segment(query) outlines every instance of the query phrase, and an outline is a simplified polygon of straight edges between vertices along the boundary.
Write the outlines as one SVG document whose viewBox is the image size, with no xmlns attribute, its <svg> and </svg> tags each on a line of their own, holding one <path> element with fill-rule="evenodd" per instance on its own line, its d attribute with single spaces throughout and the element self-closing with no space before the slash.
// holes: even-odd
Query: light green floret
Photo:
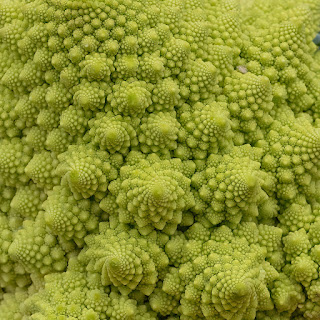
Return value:
<svg viewBox="0 0 320 320">
<path fill-rule="evenodd" d="M 13 241 L 10 246 L 8 252 L 11 258 L 21 264 L 30 273 L 39 273 L 43 275 L 50 273 L 64 270 L 67 264 L 67 259 L 65 256 L 65 252 L 61 247 L 55 236 L 51 235 L 48 231 L 45 223 L 43 211 L 39 213 L 35 221 L 25 220 L 23 223 L 23 228 L 18 231 L 14 234 Z"/>
<path fill-rule="evenodd" d="M 188 162 L 183 163 L 180 159 L 160 160 L 155 154 L 147 160 L 144 160 L 122 167 L 120 171 L 120 179 L 110 184 L 109 190 L 117 197 L 116 201 L 119 206 L 119 216 L 120 222 L 127 223 L 135 223 L 142 234 L 148 234 L 155 228 L 169 234 L 173 234 L 181 221 L 183 211 L 193 206 L 194 202 L 193 197 L 190 191 L 190 176 L 186 172 L 190 170 L 191 174 L 195 168 L 195 164 Z"/>
<path fill-rule="evenodd" d="M 307 204 L 302 205 L 297 203 L 294 203 L 288 207 L 278 218 L 280 222 L 279 226 L 284 232 L 286 234 L 291 231 L 292 232 L 296 231 L 302 228 L 308 231 L 311 225 L 314 220 L 314 215 L 312 215 L 311 206 Z"/>
<path fill-rule="evenodd" d="M 26 126 L 29 127 L 33 127 L 31 126 L 35 125 L 36 121 L 39 111 L 35 105 L 28 98 L 28 96 L 24 96 L 19 99 L 14 109 L 19 118 L 20 118 L 24 121 Z"/>
<path fill-rule="evenodd" d="M 28 218 L 35 219 L 37 215 L 42 208 L 42 203 L 46 200 L 47 196 L 45 192 L 40 188 L 38 188 L 34 183 L 30 183 L 27 185 L 19 188 L 15 194 L 10 204 L 11 209 L 20 216 L 24 218 Z"/>
<path fill-rule="evenodd" d="M 189 62 L 186 67 L 186 72 L 181 72 L 178 77 L 179 80 L 182 84 L 181 89 L 184 94 L 184 98 L 188 98 L 189 100 L 194 102 L 207 99 L 211 96 L 215 94 L 218 90 L 216 78 L 217 69 L 215 67 L 211 62 L 207 61 L 206 62 L 198 58 L 197 60 Z"/>
<path fill-rule="evenodd" d="M 66 67 L 69 61 L 68 60 L 67 54 L 64 52 L 56 52 L 58 53 L 54 53 L 51 59 L 51 63 L 55 70 L 59 71 L 60 72 Z"/>
<path fill-rule="evenodd" d="M 56 186 L 48 194 L 48 199 L 43 204 L 45 222 L 52 232 L 66 241 L 74 240 L 75 243 L 80 247 L 82 247 L 84 242 L 84 238 L 88 233 L 96 230 L 98 226 L 98 216 L 100 211 L 96 209 L 93 203 L 86 199 L 80 200 L 77 201 L 70 190 L 66 187 L 60 186 Z"/>
<path fill-rule="evenodd" d="M 109 86 L 105 83 L 101 82 L 90 82 L 83 80 L 78 86 L 74 87 L 75 92 L 73 96 L 73 100 L 75 105 L 84 109 L 85 110 L 90 110 L 95 111 L 98 109 L 102 109 L 104 106 L 106 98 L 106 93 Z"/>
<path fill-rule="evenodd" d="M 160 154 L 164 154 L 170 157 L 170 151 L 177 149 L 177 141 L 180 128 L 180 125 L 175 116 L 175 114 L 171 114 L 168 112 L 160 112 L 158 113 L 153 113 L 146 116 L 141 119 L 141 124 L 139 127 L 139 133 L 138 138 L 140 143 L 139 147 L 142 152 L 147 153 L 154 152 Z"/>
<path fill-rule="evenodd" d="M 126 228 L 118 228 L 112 231 L 108 223 L 101 223 L 99 227 L 99 235 L 91 235 L 85 238 L 86 246 L 78 258 L 87 265 L 86 269 L 89 273 L 99 273 L 102 286 L 112 285 L 118 288 L 121 293 L 126 295 L 133 291 L 137 291 L 149 296 L 153 292 L 159 277 L 165 270 L 169 262 L 168 258 L 162 249 L 156 244 L 156 234 L 148 235 L 147 239 L 142 237 L 137 231 Z"/>
<path fill-rule="evenodd" d="M 313 261 L 309 255 L 305 254 L 301 254 L 301 255 L 295 258 L 291 261 L 291 265 L 286 265 L 284 269 L 285 272 L 289 275 L 296 281 L 300 283 L 305 287 L 307 288 L 309 287 L 312 280 L 318 279 L 319 274 L 318 273 L 318 264 Z"/>
<path fill-rule="evenodd" d="M 36 151 L 38 152 L 44 149 L 47 136 L 47 131 L 38 126 L 33 126 L 28 131 L 26 135 L 26 139 L 25 140 L 27 144 L 28 145 Z"/>
<path fill-rule="evenodd" d="M 169 77 L 160 80 L 154 85 L 152 93 L 152 103 L 147 110 L 152 113 L 154 110 L 159 111 L 171 111 L 175 107 L 180 105 L 182 100 L 180 96 L 180 89 L 177 81 Z"/>
<path fill-rule="evenodd" d="M 264 245 L 266 245 L 267 241 L 262 241 L 259 238 L 260 234 L 258 227 L 254 222 L 242 222 L 241 224 L 237 225 L 237 227 L 233 230 L 233 234 L 238 237 L 243 238 L 247 240 L 249 244 L 253 244 L 257 242 L 258 239 L 260 240 L 259 243 L 260 246 L 263 246 L 263 242 L 265 242 Z M 281 237 L 280 240 L 281 242 Z"/>
<path fill-rule="evenodd" d="M 22 94 L 25 93 L 26 89 L 24 85 L 22 80 L 18 77 L 20 73 L 22 70 L 24 64 L 23 63 L 19 61 L 19 62 L 12 64 L 8 70 L 7 68 L 7 70 L 1 79 L 0 84 L 3 85 L 14 92 Z"/>
<path fill-rule="evenodd" d="M 308 239 L 309 237 L 310 242 L 313 246 L 315 245 L 319 245 L 320 243 L 320 222 L 318 217 L 316 217 L 316 221 L 315 222 L 311 224 L 308 234 Z"/>
<path fill-rule="evenodd" d="M 233 72 L 235 67 L 234 66 L 233 55 L 232 50 L 230 47 L 222 45 L 210 45 L 209 48 L 208 56 L 208 60 L 211 61 L 216 68 L 218 73 L 217 78 L 219 84 L 223 84 L 224 78 L 231 75 Z"/>
<path fill-rule="evenodd" d="M 60 127 L 70 134 L 75 136 L 77 135 L 81 135 L 86 131 L 88 122 L 89 120 L 92 116 L 92 111 L 90 110 L 86 110 L 82 108 L 77 106 L 71 105 L 65 110 L 61 113 L 60 120 Z"/>
<path fill-rule="evenodd" d="M 37 125 L 43 130 L 51 130 L 59 125 L 59 112 L 58 112 L 54 109 L 41 109 L 38 115 L 37 120 Z"/>
<path fill-rule="evenodd" d="M 152 309 L 153 310 L 159 314 L 164 315 L 169 315 L 172 313 L 179 313 L 178 309 L 179 305 L 179 301 L 177 299 L 173 299 L 171 295 L 169 295 L 165 292 L 158 288 L 156 288 L 152 295 L 150 297 L 149 302 L 150 300 L 150 305 Z M 177 320 L 174 317 L 173 320 Z M 172 318 L 167 318 L 170 319 Z"/>
<path fill-rule="evenodd" d="M 156 51 L 156 52 L 152 54 L 144 53 L 141 57 L 139 61 L 139 68 L 137 78 L 140 80 L 146 81 L 151 83 L 155 83 L 160 79 L 164 78 L 166 73 L 167 73 L 165 67 L 164 68 L 165 59 L 162 57 L 160 57 L 160 51 Z"/>
<path fill-rule="evenodd" d="M 19 54 L 16 52 L 14 52 L 14 53 L 7 48 L 5 44 L 1 43 L 0 58 L 1 56 L 0 63 L 0 79 L 3 77 L 6 72 L 15 61 L 16 63 L 19 59 Z"/>
<path fill-rule="evenodd" d="M 36 87 L 31 91 L 29 96 L 29 100 L 36 108 L 41 109 L 45 108 L 46 106 L 46 96 L 48 85 L 46 83 L 41 86 Z"/>
<path fill-rule="evenodd" d="M 14 261 L 11 257 L 8 252 L 13 240 L 15 230 L 10 225 L 9 219 L 5 216 L 3 212 L 1 212 L 0 221 L 0 285 L 1 289 L 4 288 L 6 292 L 13 292 L 17 288 L 23 288 L 30 285 L 30 278 L 25 269 L 22 265 Z"/>
<path fill-rule="evenodd" d="M 318 318 L 320 314 L 319 301 L 320 286 L 319 285 L 319 279 L 311 281 L 311 286 L 307 288 L 308 300 L 308 302 L 304 305 L 303 310 L 305 319 L 310 319 L 314 320 Z"/>
<path fill-rule="evenodd" d="M 79 74 L 80 76 L 80 70 L 79 66 L 76 65 L 76 66 L 71 63 L 69 63 L 69 65 L 63 69 L 60 73 L 60 81 L 65 87 L 70 88 L 77 85 L 79 83 L 80 79 Z"/>
<path fill-rule="evenodd" d="M 303 253 L 304 254 L 308 254 L 308 252 L 311 248 L 311 245 L 305 230 L 303 229 L 299 229 L 299 230 L 294 232 L 290 232 L 287 236 L 282 239 L 284 246 L 283 250 L 286 254 L 286 259 L 289 261 Z"/>
<path fill-rule="evenodd" d="M 271 290 L 271 295 L 275 305 L 277 311 L 282 312 L 286 312 L 290 313 L 294 312 L 297 307 L 305 301 L 305 295 L 302 286 L 293 279 L 289 278 L 288 276 L 281 272 L 279 278 L 275 280 L 273 288 Z"/>
<path fill-rule="evenodd" d="M 236 134 L 234 139 L 235 145 L 240 145 L 244 143 L 244 141 L 249 141 L 253 143 L 263 138 L 263 129 L 271 124 L 273 119 L 269 114 L 273 107 L 271 85 L 269 79 L 263 76 L 257 76 L 249 72 L 244 74 L 234 71 L 231 78 L 226 76 L 224 86 L 224 94 L 226 95 L 228 102 L 228 107 Z"/>
<path fill-rule="evenodd" d="M 60 178 L 55 172 L 56 167 L 57 169 L 58 161 L 56 155 L 47 151 L 43 151 L 40 153 L 35 153 L 33 157 L 29 162 L 25 169 L 25 172 L 30 179 L 40 188 L 44 188 L 48 190 L 52 189 L 56 185 L 60 184 Z"/>
<path fill-rule="evenodd" d="M 180 254 L 185 262 L 181 263 L 176 271 L 172 270 L 166 276 L 163 283 L 161 296 L 156 290 L 150 297 L 151 307 L 163 315 L 170 314 L 174 307 L 171 301 L 165 308 L 162 301 L 165 294 L 170 295 L 172 300 L 181 301 L 179 309 L 184 319 L 250 319 L 255 319 L 257 310 L 271 310 L 273 305 L 268 288 L 277 278 L 278 274 L 270 264 L 265 265 L 265 259 L 264 250 L 256 246 L 251 247 L 245 239 L 232 236 L 231 230 L 226 227 L 221 227 L 212 233 L 207 234 L 206 239 L 201 240 L 192 232 L 192 237 L 184 240 L 182 248 L 176 247 L 176 242 L 169 241 L 166 246 L 166 252 L 170 258 L 176 249 Z M 215 233 L 221 229 L 222 234 L 226 234 L 228 229 L 231 235 L 232 240 L 217 241 L 212 239 Z"/>
<path fill-rule="evenodd" d="M 114 63 L 115 69 L 116 69 L 113 75 L 116 79 L 117 78 L 121 79 L 125 81 L 129 79 L 133 79 L 136 77 L 139 66 L 139 62 L 136 54 L 131 55 L 123 54 L 118 54 Z"/>
<path fill-rule="evenodd" d="M 231 149 L 233 145 L 233 133 L 231 130 L 231 122 L 229 118 L 229 113 L 227 109 L 226 104 L 214 102 L 206 104 L 198 102 L 191 107 L 185 103 L 179 110 L 179 120 L 186 134 L 180 132 L 179 141 L 186 144 L 195 159 L 205 159 L 208 155 L 217 153 L 220 151 L 224 153 Z M 179 154 L 179 149 L 175 152 Z"/>
<path fill-rule="evenodd" d="M 62 128 L 55 128 L 49 132 L 46 138 L 45 145 L 47 149 L 55 153 L 55 154 L 59 154 L 67 150 L 68 146 L 73 143 L 74 139 L 74 137 L 67 132 Z"/>
<path fill-rule="evenodd" d="M 70 319 L 93 320 L 105 319 L 112 320 L 156 320 L 157 318 L 155 313 L 151 311 L 148 305 L 140 305 L 134 300 L 125 295 L 120 295 L 118 291 L 113 289 L 103 287 L 98 281 L 98 274 L 87 274 L 84 267 L 74 257 L 69 260 L 68 271 L 59 274 L 55 273 L 45 276 L 45 287 L 25 301 L 24 314 L 29 317 L 35 317 L 38 319 L 62 319 L 66 318 Z"/>
<path fill-rule="evenodd" d="M 24 64 L 24 65 L 21 71 L 20 69 L 19 77 L 18 77 L 21 82 L 21 85 L 26 88 L 27 91 L 30 91 L 36 86 L 42 85 L 44 82 L 44 74 L 40 71 L 38 69 L 33 61 L 29 61 Z"/>
<path fill-rule="evenodd" d="M 0 94 L 1 92 L 0 101 L 0 135 L 1 139 L 7 138 L 11 138 L 16 137 L 20 135 L 21 131 L 25 126 L 24 122 L 18 119 L 18 116 L 14 110 L 15 106 L 17 102 L 17 99 L 12 92 L 8 89 L 0 86 Z"/>
<path fill-rule="evenodd" d="M 50 51 L 46 48 L 38 48 L 34 55 L 33 60 L 36 66 L 43 71 L 45 71 L 51 68 L 51 61 L 53 53 L 54 52 Z"/>
<path fill-rule="evenodd" d="M 307 117 L 303 117 L 295 118 L 291 110 L 286 107 L 284 107 L 277 112 L 277 120 L 273 122 L 267 135 L 264 141 L 259 141 L 256 146 L 266 147 L 266 154 L 262 160 L 262 168 L 269 172 L 273 172 L 278 181 L 277 186 L 277 198 L 281 201 L 293 200 L 299 193 L 298 187 L 307 196 L 313 196 L 316 192 L 316 178 L 318 174 L 319 162 L 319 133 L 317 129 L 313 127 Z"/>
<path fill-rule="evenodd" d="M 27 291 L 25 290 L 17 290 L 16 292 L 12 293 L 8 293 L 4 294 L 3 299 L 1 302 L 0 307 L 0 315 L 1 319 L 6 320 L 21 320 L 23 317 L 23 311 L 19 308 L 21 308 L 21 306 L 28 297 L 29 296 Z"/>
<path fill-rule="evenodd" d="M 303 316 L 302 316 L 299 318 L 296 319 L 301 320 L 307 319 L 316 320 L 320 315 L 320 310 L 318 302 L 307 301 L 304 305 L 301 311 L 303 312 Z"/>
<path fill-rule="evenodd" d="M 72 96 L 68 89 L 60 83 L 58 82 L 54 82 L 48 89 L 46 94 L 45 99 L 49 107 L 53 110 L 57 112 L 60 112 L 69 106 L 70 102 L 71 102 Z"/>
<path fill-rule="evenodd" d="M 4 185 L 2 181 L 0 180 L 1 181 L 0 188 L 0 209 L 3 213 L 8 214 L 11 209 L 10 206 L 10 204 L 16 192 L 16 188 L 12 187 L 8 187 Z"/>
<path fill-rule="evenodd" d="M 1 183 L 7 186 L 15 187 L 23 184 L 29 181 L 29 177 L 25 174 L 25 170 L 32 156 L 32 152 L 31 147 L 27 146 L 24 139 L 14 138 L 10 140 L 1 139 L 0 146 L 0 167 Z"/>
<path fill-rule="evenodd" d="M 120 83 L 113 86 L 112 93 L 108 97 L 108 102 L 110 103 L 111 107 L 115 114 L 121 114 L 125 116 L 138 117 L 144 114 L 145 110 L 152 104 L 151 95 L 150 91 L 148 89 L 148 84 L 142 81 L 133 81 L 124 81 Z"/>
<path fill-rule="evenodd" d="M 316 5 L 309 0 L 307 5 L 300 4 L 296 7 L 292 1 L 286 1 L 282 3 L 278 10 L 272 10 L 276 2 L 269 1 L 266 8 L 266 4 L 261 5 L 255 14 L 250 16 L 249 20 L 253 19 L 252 25 L 244 31 L 249 32 L 254 40 L 251 45 L 244 48 L 245 54 L 250 62 L 248 64 L 255 64 L 259 66 L 258 70 L 268 76 L 275 83 L 274 100 L 278 106 L 287 101 L 291 109 L 296 113 L 306 111 L 316 117 L 318 117 L 315 100 L 319 97 L 319 82 L 315 72 L 313 59 L 306 59 L 307 56 L 313 55 L 316 49 L 314 44 L 311 40 L 314 36 L 315 23 L 313 19 L 317 19 L 318 13 L 312 12 L 311 8 Z M 284 14 L 279 20 L 280 11 Z M 300 17 L 299 23 L 294 17 Z M 246 9 L 242 13 L 246 16 Z M 271 22 L 265 25 L 265 21 Z M 264 40 L 262 44 L 262 36 Z"/>
<path fill-rule="evenodd" d="M 106 54 L 93 53 L 88 55 L 87 55 L 83 61 L 79 64 L 81 69 L 80 75 L 87 78 L 90 81 L 99 81 L 101 80 L 106 81 L 110 80 L 110 75 L 112 71 L 114 71 L 113 65 L 113 61 L 109 58 L 108 59 Z"/>
<path fill-rule="evenodd" d="M 205 212 L 196 212 L 204 215 L 214 226 L 224 220 L 227 220 L 233 223 L 239 223 L 243 217 L 254 217 L 258 216 L 258 205 L 268 199 L 267 193 L 262 189 L 265 188 L 266 174 L 259 170 L 260 163 L 253 160 L 254 151 L 252 150 L 249 157 L 239 149 L 239 155 L 235 148 L 233 153 L 222 156 L 218 155 L 212 155 L 208 158 L 207 169 L 201 173 L 197 173 L 192 177 L 193 185 L 198 191 L 199 199 L 208 205 Z M 205 180 L 200 184 L 198 183 L 203 179 Z"/>
<path fill-rule="evenodd" d="M 187 64 L 190 55 L 191 47 L 190 43 L 184 40 L 178 39 L 174 37 L 167 41 L 161 49 L 161 54 L 166 60 L 166 64 L 165 62 L 166 67 L 171 71 L 172 76 L 177 75 L 183 70 Z"/>
<path fill-rule="evenodd" d="M 60 162 L 55 172 L 62 177 L 62 181 L 68 184 L 76 199 L 79 200 L 82 198 L 88 198 L 94 195 L 97 199 L 101 199 L 105 195 L 109 182 L 117 178 L 117 170 L 108 162 L 109 155 L 106 151 L 96 150 L 91 145 L 70 145 L 67 151 L 59 155 L 58 158 Z"/>
<path fill-rule="evenodd" d="M 89 122 L 90 131 L 89 132 L 90 140 L 91 138 L 93 144 L 99 146 L 101 150 L 106 150 L 111 153 L 118 152 L 125 155 L 129 152 L 129 148 L 135 147 L 139 144 L 136 135 L 136 131 L 132 125 L 129 117 L 123 117 L 120 115 L 116 115 L 110 111 L 106 113 L 98 113 L 95 118 L 91 119 Z"/>
<path fill-rule="evenodd" d="M 285 263 L 285 260 L 283 252 L 282 240 L 282 236 L 283 232 L 281 228 L 276 227 L 262 224 L 259 224 L 258 227 L 259 233 L 258 242 L 261 247 L 266 249 L 266 259 L 273 267 L 279 271 L 281 270 Z"/>
</svg>

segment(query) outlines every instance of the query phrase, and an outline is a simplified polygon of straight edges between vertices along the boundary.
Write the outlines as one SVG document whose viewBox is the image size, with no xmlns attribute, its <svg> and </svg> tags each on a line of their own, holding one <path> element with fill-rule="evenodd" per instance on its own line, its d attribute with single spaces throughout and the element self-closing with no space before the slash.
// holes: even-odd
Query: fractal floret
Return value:
<svg viewBox="0 0 320 320">
<path fill-rule="evenodd" d="M 320 2 L 315 0 L 0 0 L 0 320 L 320 320 L 320 49 Z"/>
</svg>

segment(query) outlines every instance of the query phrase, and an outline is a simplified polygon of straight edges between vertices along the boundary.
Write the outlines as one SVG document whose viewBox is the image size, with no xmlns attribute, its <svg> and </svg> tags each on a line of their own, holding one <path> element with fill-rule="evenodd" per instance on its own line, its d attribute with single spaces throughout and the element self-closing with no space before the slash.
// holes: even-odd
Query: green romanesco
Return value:
<svg viewBox="0 0 320 320">
<path fill-rule="evenodd" d="M 320 5 L 317 0 L 41 0 L 0 0 L 0 320 L 216 320 L 320 320 L 320 68 L 319 37 Z"/>
</svg>

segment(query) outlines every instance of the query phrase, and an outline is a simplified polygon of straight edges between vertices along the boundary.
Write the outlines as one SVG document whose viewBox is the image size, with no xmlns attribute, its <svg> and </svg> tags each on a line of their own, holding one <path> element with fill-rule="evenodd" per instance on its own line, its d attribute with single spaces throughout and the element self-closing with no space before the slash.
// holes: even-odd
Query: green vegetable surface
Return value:
<svg viewBox="0 0 320 320">
<path fill-rule="evenodd" d="M 320 0 L 0 0 L 0 320 L 320 320 L 320 55 L 315 38 L 320 29 Z"/>
</svg>

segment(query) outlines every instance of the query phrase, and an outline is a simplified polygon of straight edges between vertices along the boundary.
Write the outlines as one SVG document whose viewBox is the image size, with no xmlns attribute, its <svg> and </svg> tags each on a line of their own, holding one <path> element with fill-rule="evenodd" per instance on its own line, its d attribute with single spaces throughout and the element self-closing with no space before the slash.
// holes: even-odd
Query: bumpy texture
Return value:
<svg viewBox="0 0 320 320">
<path fill-rule="evenodd" d="M 154 229 L 161 230 L 166 233 L 173 234 L 182 220 L 183 211 L 190 209 L 194 204 L 193 196 L 190 190 L 190 177 L 194 171 L 195 167 L 193 162 L 184 162 L 179 159 L 161 160 L 158 156 L 154 155 L 149 158 L 145 159 L 142 154 L 137 160 L 133 158 L 129 165 L 121 167 L 119 179 L 113 181 L 110 185 L 109 189 L 111 193 L 116 198 L 116 202 L 119 206 L 118 214 L 120 222 L 127 223 L 135 223 L 141 234 L 148 234 Z"/>
<path fill-rule="evenodd" d="M 0 4 L 0 318 L 4 320 L 161 320 L 286 320 L 320 320 L 320 69 L 319 36 L 320 6 L 318 0 L 2 0 Z"/>
</svg>

